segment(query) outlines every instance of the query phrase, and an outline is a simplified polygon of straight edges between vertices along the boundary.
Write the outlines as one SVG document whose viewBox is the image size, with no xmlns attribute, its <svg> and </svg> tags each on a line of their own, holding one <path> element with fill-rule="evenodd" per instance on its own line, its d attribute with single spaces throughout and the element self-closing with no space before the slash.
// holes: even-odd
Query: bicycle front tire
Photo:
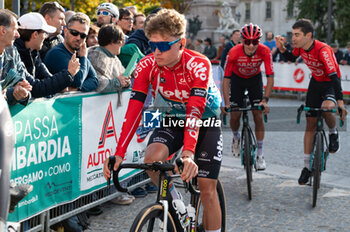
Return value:
<svg viewBox="0 0 350 232">
<path fill-rule="evenodd" d="M 131 227 L 130 232 L 141 232 L 145 231 L 149 232 L 154 231 L 164 231 L 162 225 L 164 226 L 163 224 L 163 220 L 164 210 L 162 205 L 155 203 L 153 204 L 148 206 L 142 209 L 135 219 Z M 167 231 L 172 232 L 176 232 L 175 222 L 174 221 L 169 211 L 168 214 L 167 227 Z"/>
<path fill-rule="evenodd" d="M 248 199 L 251 200 L 252 198 L 251 181 L 252 183 L 252 160 L 251 151 L 252 153 L 251 146 L 251 141 L 249 132 L 247 128 L 246 127 L 243 131 L 243 154 L 244 164 L 246 171 L 246 176 L 248 195 Z"/>
<path fill-rule="evenodd" d="M 313 197 L 312 206 L 315 207 L 316 207 L 317 199 L 317 193 L 320 186 L 321 172 L 322 169 L 321 168 L 322 162 L 321 164 L 321 159 L 323 151 L 323 142 L 321 133 L 317 133 L 315 137 L 315 149 L 313 161 Z"/>
</svg>

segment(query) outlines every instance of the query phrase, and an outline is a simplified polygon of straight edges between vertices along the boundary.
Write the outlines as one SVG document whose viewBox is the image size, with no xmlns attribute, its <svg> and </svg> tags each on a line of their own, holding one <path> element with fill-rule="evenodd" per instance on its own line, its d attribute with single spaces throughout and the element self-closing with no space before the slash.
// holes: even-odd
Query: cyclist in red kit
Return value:
<svg viewBox="0 0 350 232">
<path fill-rule="evenodd" d="M 217 180 L 220 169 L 222 157 L 222 143 L 221 124 L 217 125 L 221 101 L 220 92 L 214 84 L 210 61 L 203 55 L 185 48 L 186 18 L 174 10 L 162 9 L 147 22 L 145 29 L 153 53 L 143 58 L 136 67 L 135 79 L 129 103 L 115 155 L 116 159 L 115 171 L 123 160 L 130 141 L 134 135 L 142 116 L 142 109 L 151 83 L 152 93 L 155 99 L 154 105 L 157 106 L 157 102 L 163 102 L 169 109 L 162 120 L 167 122 L 155 129 L 149 141 L 145 155 L 144 162 L 149 163 L 157 161 L 165 162 L 169 155 L 183 147 L 181 156 L 185 165 L 181 175 L 182 179 L 188 181 L 197 175 L 203 208 L 203 219 L 205 230 L 219 232 L 221 225 L 221 212 L 216 190 Z M 106 179 L 110 177 L 107 158 L 104 164 L 104 175 Z M 158 173 L 148 172 L 154 183 L 158 184 Z M 172 199 L 180 198 L 174 186 L 170 190 Z M 206 127 L 186 122 L 198 122 L 201 121 L 210 122 Z M 184 119 L 185 124 L 181 124 Z"/>
<path fill-rule="evenodd" d="M 235 46 L 229 51 L 225 67 L 225 71 L 223 85 L 223 92 L 226 108 L 235 107 L 243 107 L 243 99 L 244 93 L 247 89 L 251 105 L 263 105 L 265 108 L 264 112 L 256 110 L 253 111 L 253 115 L 255 124 L 255 133 L 258 146 L 256 166 L 257 170 L 266 170 L 266 165 L 263 154 L 264 127 L 262 113 L 266 114 L 269 110 L 267 103 L 273 87 L 274 79 L 272 56 L 270 49 L 266 46 L 260 43 L 260 39 L 262 36 L 262 31 L 258 25 L 254 25 L 251 23 L 246 25 L 240 30 L 242 43 Z M 230 125 L 233 132 L 232 152 L 234 156 L 239 156 L 241 151 L 240 146 L 240 135 L 238 131 L 239 129 L 241 112 L 233 111 L 231 114 Z M 263 95 L 263 85 L 260 67 L 264 61 L 267 83 L 265 92 Z"/>
<path fill-rule="evenodd" d="M 295 47 L 292 52 L 287 50 L 283 45 L 281 36 L 276 36 L 276 45 L 286 59 L 294 62 L 300 55 L 311 71 L 312 75 L 308 88 L 306 99 L 306 106 L 314 108 L 326 108 L 331 109 L 337 106 L 341 107 L 343 112 L 342 116 L 342 120 L 346 119 L 347 112 L 344 106 L 343 95 L 341 85 L 341 73 L 333 51 L 330 46 L 313 38 L 314 28 L 310 21 L 302 18 L 293 25 L 293 36 L 292 40 Z M 304 167 L 298 180 L 299 184 L 303 185 L 307 183 L 311 174 L 310 167 L 310 158 L 312 150 L 313 137 L 316 129 L 316 114 L 307 113 L 306 128 L 304 138 Z M 335 153 L 339 148 L 339 137 L 336 125 L 336 119 L 334 114 L 330 113 L 324 113 L 323 116 L 329 129 L 329 153 Z"/>
</svg>

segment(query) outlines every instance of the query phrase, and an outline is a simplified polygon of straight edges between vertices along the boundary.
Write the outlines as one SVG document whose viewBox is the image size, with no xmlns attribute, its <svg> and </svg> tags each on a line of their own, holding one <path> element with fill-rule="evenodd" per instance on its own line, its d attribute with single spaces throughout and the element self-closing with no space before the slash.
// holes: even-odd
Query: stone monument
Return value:
<svg viewBox="0 0 350 232">
<path fill-rule="evenodd" d="M 197 33 L 196 38 L 204 39 L 208 37 L 212 39 L 214 46 L 218 43 L 220 36 L 224 35 L 228 38 L 234 29 L 240 29 L 240 26 L 235 19 L 236 17 L 236 12 L 235 11 L 238 4 L 238 0 L 227 0 L 223 2 L 220 2 L 216 0 L 201 0 L 199 1 L 193 0 L 190 9 L 186 15 L 186 18 L 191 19 L 197 17 L 201 22 L 201 29 Z"/>
</svg>

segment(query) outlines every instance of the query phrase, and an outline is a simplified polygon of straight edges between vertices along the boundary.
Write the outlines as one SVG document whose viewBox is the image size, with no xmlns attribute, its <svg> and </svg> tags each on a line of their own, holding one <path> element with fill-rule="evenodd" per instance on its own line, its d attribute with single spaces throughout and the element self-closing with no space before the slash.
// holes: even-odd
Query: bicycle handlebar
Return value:
<svg viewBox="0 0 350 232">
<path fill-rule="evenodd" d="M 303 111 L 308 112 L 329 112 L 336 113 L 337 111 L 336 109 L 332 109 L 318 108 L 307 107 L 303 104 L 298 108 L 297 113 L 297 124 L 300 124 L 300 120 L 301 114 Z M 341 107 L 338 107 L 338 111 L 341 119 L 343 111 Z M 340 118 L 340 127 L 342 127 L 344 123 Z"/>
<path fill-rule="evenodd" d="M 110 156 L 109 158 L 109 162 L 108 167 L 112 174 L 113 171 L 113 182 L 117 190 L 121 192 L 126 192 L 129 190 L 128 189 L 121 186 L 119 180 L 118 176 L 120 171 L 123 169 L 130 168 L 148 170 L 165 172 L 174 170 L 175 169 L 175 165 L 170 163 L 152 162 L 154 163 L 124 163 L 121 164 L 115 172 L 113 169 L 115 162 L 115 156 Z M 187 187 L 187 189 L 193 194 L 199 194 L 199 191 L 195 190 L 192 185 L 193 184 L 189 184 L 185 186 Z M 176 160 L 176 164 L 177 164 L 180 170 L 182 170 L 183 164 L 183 162 L 181 158 L 180 158 Z M 110 177 L 107 181 L 108 187 L 110 186 Z"/>
<path fill-rule="evenodd" d="M 226 107 L 224 108 L 226 112 L 239 111 L 241 112 L 246 111 L 258 110 L 262 111 L 266 108 L 262 105 L 256 105 L 258 106 L 254 106 L 243 108 L 229 107 L 231 108 Z M 266 124 L 268 120 L 267 118 L 267 114 L 263 114 L 264 121 Z"/>
</svg>

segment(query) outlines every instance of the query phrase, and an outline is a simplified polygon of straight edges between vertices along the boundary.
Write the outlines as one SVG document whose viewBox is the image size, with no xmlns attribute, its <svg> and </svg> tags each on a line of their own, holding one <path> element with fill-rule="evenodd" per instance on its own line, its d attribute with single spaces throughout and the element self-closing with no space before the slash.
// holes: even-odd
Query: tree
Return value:
<svg viewBox="0 0 350 232">
<path fill-rule="evenodd" d="M 309 19 L 314 23 L 315 27 L 315 38 L 322 40 L 326 40 L 327 36 L 327 32 L 328 20 L 327 16 L 328 6 L 328 0 L 289 0 L 288 3 L 287 10 L 295 7 L 299 10 L 297 17 L 298 19 L 303 18 Z M 337 40 L 341 46 L 345 46 L 346 42 L 350 40 L 350 23 L 348 15 L 350 11 L 350 0 L 332 0 L 332 12 L 331 16 L 332 28 L 332 33 L 331 37 L 333 41 Z"/>
</svg>

